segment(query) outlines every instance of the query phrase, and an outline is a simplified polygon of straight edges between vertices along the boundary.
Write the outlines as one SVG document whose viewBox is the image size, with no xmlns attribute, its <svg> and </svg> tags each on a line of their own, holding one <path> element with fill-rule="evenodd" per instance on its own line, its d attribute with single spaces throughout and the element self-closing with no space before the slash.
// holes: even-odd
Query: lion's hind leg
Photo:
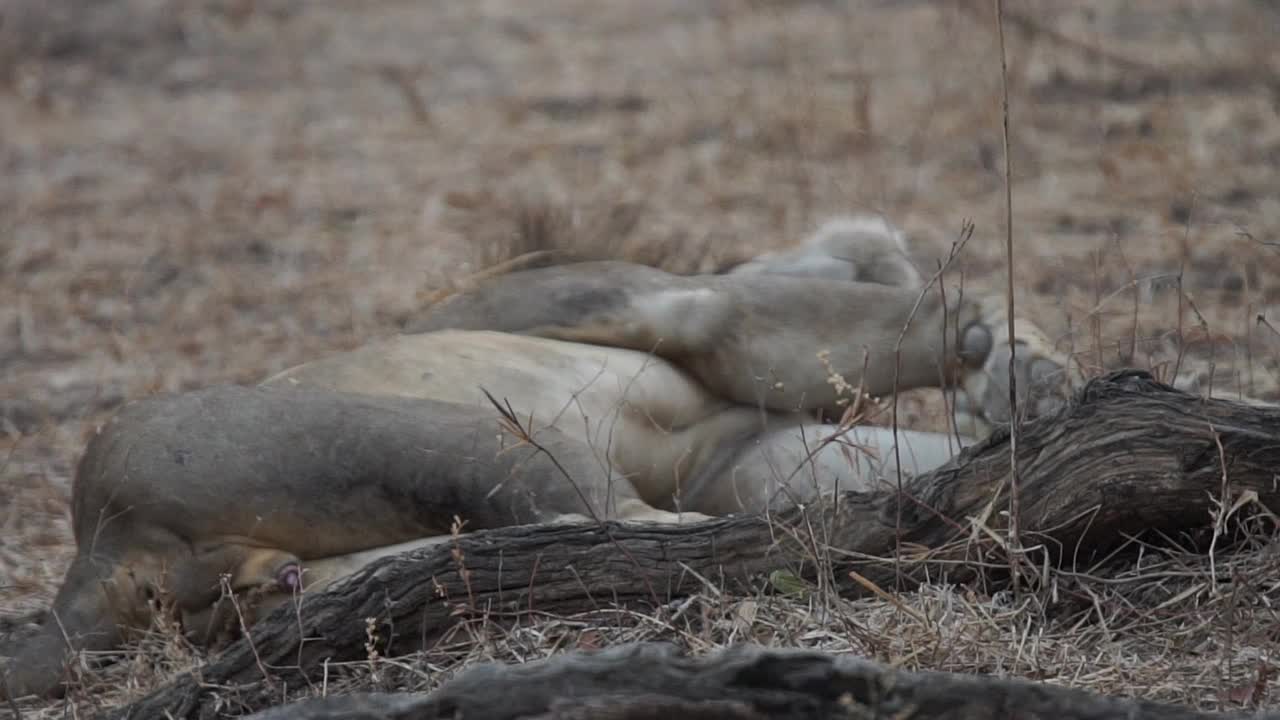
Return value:
<svg viewBox="0 0 1280 720">
<path fill-rule="evenodd" d="M 522 271 L 490 279 L 427 308 L 422 315 L 404 326 L 404 332 L 411 334 L 448 330 L 482 330 L 512 333 L 649 352 L 666 357 L 706 351 L 729 324 L 733 315 L 732 299 L 709 285 L 706 278 L 679 276 L 650 267 L 622 262 L 590 262 Z"/>
<path fill-rule="evenodd" d="M 1061 405 L 1072 384 L 1069 358 L 1059 351 L 1038 326 L 1025 317 L 1014 317 L 1014 339 L 1009 339 L 1007 303 L 1000 296 L 971 296 L 965 300 L 965 310 L 957 314 L 961 328 L 958 358 L 943 358 L 942 365 L 958 367 L 957 381 L 966 393 L 958 412 L 961 428 L 983 436 L 989 422 L 1002 423 L 1010 420 L 1008 362 L 1014 354 L 1020 414 L 1039 416 Z M 887 220 L 874 214 L 831 217 L 794 248 L 764 254 L 730 270 L 730 274 L 780 275 L 870 283 L 923 292 L 926 283 L 908 257 L 903 233 Z M 920 330 L 908 329 L 901 360 L 918 385 L 938 366 L 937 348 L 930 341 L 931 325 L 919 322 Z M 918 316 L 932 319 L 934 299 L 930 296 Z M 890 299 L 900 305 L 913 300 L 905 295 Z M 877 391 L 887 388 L 882 381 Z"/>
<path fill-rule="evenodd" d="M 826 220 L 810 235 L 794 247 L 762 254 L 728 270 L 729 274 L 772 274 L 855 282 L 866 282 L 903 288 L 918 289 L 923 287 L 923 279 L 908 255 L 903 233 L 886 219 L 878 215 L 860 214 L 832 217 Z"/>
</svg>

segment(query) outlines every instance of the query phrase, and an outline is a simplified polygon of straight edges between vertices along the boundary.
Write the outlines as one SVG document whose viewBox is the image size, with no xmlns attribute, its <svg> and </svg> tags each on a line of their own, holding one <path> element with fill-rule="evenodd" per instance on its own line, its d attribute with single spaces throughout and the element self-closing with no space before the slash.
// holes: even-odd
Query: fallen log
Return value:
<svg viewBox="0 0 1280 720">
<path fill-rule="evenodd" d="M 1010 468 L 1008 435 L 999 431 L 936 471 L 903 481 L 901 492 L 843 493 L 828 502 L 772 516 L 734 516 L 686 526 L 619 525 L 525 526 L 461 535 L 452 543 L 379 560 L 326 592 L 305 597 L 300 608 L 280 608 L 211 662 L 115 712 L 114 717 L 214 717 L 233 707 L 245 714 L 279 702 L 278 682 L 293 687 L 314 680 L 322 663 L 366 657 L 366 619 L 373 618 L 383 656 L 428 648 L 455 624 L 480 615 L 493 620 L 516 619 L 529 612 L 568 614 L 611 605 L 653 605 L 701 591 L 709 580 L 731 591 L 749 591 L 778 569 L 811 579 L 821 569 L 838 588 L 855 588 L 849 569 L 880 584 L 905 588 L 942 575 L 952 582 L 970 580 L 982 560 L 1007 563 L 1010 557 L 989 539 L 1003 531 Z M 1143 371 L 1123 371 L 1092 380 L 1060 413 L 1021 426 L 1017 458 L 1022 544 L 1044 554 L 1040 559 L 1061 565 L 1085 564 L 1127 537 L 1150 531 L 1174 535 L 1213 527 L 1213 511 L 1244 497 L 1280 511 L 1280 493 L 1274 468 L 1280 467 L 1280 408 L 1193 396 L 1160 383 Z M 974 533 L 977 522 L 994 532 Z"/>
<path fill-rule="evenodd" d="M 662 643 L 634 643 L 592 652 L 567 653 L 519 665 L 490 663 L 474 666 L 430 694 L 370 693 L 305 700 L 252 715 L 249 720 L 330 720 L 368 717 L 389 720 L 471 720 L 576 720 L 589 718 L 615 720 L 664 720 L 675 717 L 703 720 L 736 720 L 846 718 L 911 718 L 915 720 L 970 720 L 994 718 L 1013 720 L 1187 720 L 1234 717 L 1276 720 L 1280 714 L 1215 714 L 1146 701 L 1102 696 L 1081 690 L 1022 680 L 950 673 L 897 671 L 857 657 L 812 651 L 768 649 L 741 644 L 704 657 L 689 657 Z"/>
</svg>

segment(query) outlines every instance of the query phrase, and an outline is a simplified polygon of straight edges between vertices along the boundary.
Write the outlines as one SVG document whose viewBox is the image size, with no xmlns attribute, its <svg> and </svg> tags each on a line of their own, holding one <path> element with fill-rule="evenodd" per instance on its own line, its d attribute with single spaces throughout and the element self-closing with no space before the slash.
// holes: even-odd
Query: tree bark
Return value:
<svg viewBox="0 0 1280 720">
<path fill-rule="evenodd" d="M 486 664 L 473 667 L 430 694 L 363 694 L 311 699 L 254 714 L 250 720 L 328 720 L 358 718 L 430 720 L 436 719 L 537 720 L 666 720 L 673 717 L 725 720 L 848 718 L 911 718 L 915 720 L 973 720 L 993 718 L 1016 720 L 1186 720 L 1231 717 L 1139 700 L 1106 697 L 1079 690 L 1021 680 L 945 673 L 896 671 L 856 657 L 798 650 L 771 650 L 740 644 L 702 658 L 688 657 L 661 643 L 635 643 L 608 648 L 594 653 L 569 653 L 519 665 Z M 1279 719 L 1280 714 L 1250 715 L 1258 720 Z"/>
<path fill-rule="evenodd" d="M 707 580 L 733 591 L 747 591 L 765 575 L 780 569 L 811 579 L 820 571 L 840 589 L 856 589 L 850 570 L 881 584 L 911 587 L 929 577 L 961 582 L 972 578 L 977 559 L 1008 563 L 1008 555 L 975 528 L 975 518 L 998 533 L 1003 530 L 1010 467 L 1008 435 L 999 431 L 934 472 L 903 480 L 902 492 L 844 493 L 825 503 L 772 516 L 734 516 L 687 526 L 600 525 L 514 527 L 459 536 L 455 543 L 377 561 L 327 592 L 305 597 L 300 610 L 282 608 L 252 627 L 250 634 L 194 673 L 184 675 L 117 713 L 113 717 L 212 717 L 235 706 L 245 713 L 278 703 L 280 681 L 292 688 L 315 679 L 321 663 L 365 658 L 366 618 L 373 618 L 381 655 L 427 649 L 456 623 L 482 614 L 492 620 L 514 619 L 530 611 L 567 614 L 609 605 L 656 604 L 703 590 Z M 1202 399 L 1156 382 L 1146 372 L 1124 371 L 1092 380 L 1062 412 L 1021 426 L 1018 457 L 1022 546 L 1041 546 L 1052 563 L 1084 565 L 1127 536 L 1154 530 L 1173 535 L 1213 527 L 1214 499 L 1223 497 L 1228 508 L 1241 493 L 1252 492 L 1271 509 L 1280 510 L 1275 468 L 1280 467 L 1280 408 Z"/>
</svg>

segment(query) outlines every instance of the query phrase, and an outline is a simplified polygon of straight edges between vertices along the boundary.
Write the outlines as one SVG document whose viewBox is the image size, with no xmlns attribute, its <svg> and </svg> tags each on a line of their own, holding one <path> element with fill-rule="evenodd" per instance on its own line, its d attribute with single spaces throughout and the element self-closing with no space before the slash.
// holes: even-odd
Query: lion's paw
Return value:
<svg viewBox="0 0 1280 720">
<path fill-rule="evenodd" d="M 976 319 L 962 329 L 959 351 L 963 365 L 961 386 L 968 398 L 970 412 L 993 424 L 1004 424 L 1010 422 L 1009 357 L 1014 356 L 1018 414 L 1025 420 L 1054 412 L 1066 404 L 1077 380 L 1068 355 L 1057 350 L 1054 344 L 1036 324 L 1015 314 L 1013 343 L 1009 337 L 1007 305 L 1001 297 L 983 299 Z"/>
</svg>

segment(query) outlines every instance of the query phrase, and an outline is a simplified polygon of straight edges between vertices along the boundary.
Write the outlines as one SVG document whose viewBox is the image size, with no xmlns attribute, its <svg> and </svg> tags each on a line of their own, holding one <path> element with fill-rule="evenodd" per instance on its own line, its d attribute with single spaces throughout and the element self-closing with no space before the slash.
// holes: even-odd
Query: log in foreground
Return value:
<svg viewBox="0 0 1280 720">
<path fill-rule="evenodd" d="M 687 657 L 667 644 L 637 643 L 617 646 L 591 653 L 573 652 L 519 665 L 489 663 L 472 667 L 430 694 L 364 694 L 312 699 L 254 714 L 250 720 L 331 720 L 360 717 L 393 720 L 476 719 L 494 720 L 607 718 L 611 720 L 665 720 L 672 717 L 711 720 L 854 718 L 911 718 L 915 720 L 985 720 L 989 718 L 1040 720 L 1185 720 L 1236 717 L 1276 720 L 1280 714 L 1210 714 L 1165 704 L 1095 695 L 1086 691 L 1021 680 L 949 673 L 896 671 L 854 656 L 825 654 L 817 651 L 766 649 L 750 645 L 733 646 L 706 657 Z"/>
<path fill-rule="evenodd" d="M 377 561 L 326 592 L 305 597 L 300 608 L 281 607 L 209 663 L 115 713 L 114 717 L 210 717 L 230 711 L 251 712 L 279 702 L 282 681 L 293 689 L 317 679 L 323 662 L 366 658 L 366 618 L 372 618 L 382 656 L 427 649 L 457 623 L 482 616 L 491 621 L 513 620 L 529 612 L 569 614 L 614 605 L 654 605 L 704 590 L 708 580 L 731 591 L 750 591 L 768 573 L 783 569 L 808 578 L 818 572 L 814 547 L 830 546 L 835 581 L 851 588 L 848 569 L 890 586 L 909 587 L 948 568 L 950 581 L 964 581 L 981 541 L 971 542 L 974 517 L 999 531 L 1007 503 L 1009 447 L 1007 434 L 996 433 L 936 471 L 903 481 L 903 492 L 845 493 L 827 503 L 770 517 L 736 516 L 686 526 L 602 525 L 514 527 L 459 536 L 455 543 Z M 1157 382 L 1144 371 L 1125 371 L 1094 379 L 1060 413 L 1023 425 L 1017 443 L 1023 546 L 1041 545 L 1052 563 L 1083 564 L 1127 537 L 1151 531 L 1174 535 L 1212 526 L 1211 512 L 1221 496 L 1228 507 L 1245 492 L 1273 510 L 1280 510 L 1280 491 L 1273 479 L 1280 464 L 1280 409 L 1190 395 Z M 892 557 L 901 542 L 928 549 L 890 564 L 873 559 Z"/>
</svg>

